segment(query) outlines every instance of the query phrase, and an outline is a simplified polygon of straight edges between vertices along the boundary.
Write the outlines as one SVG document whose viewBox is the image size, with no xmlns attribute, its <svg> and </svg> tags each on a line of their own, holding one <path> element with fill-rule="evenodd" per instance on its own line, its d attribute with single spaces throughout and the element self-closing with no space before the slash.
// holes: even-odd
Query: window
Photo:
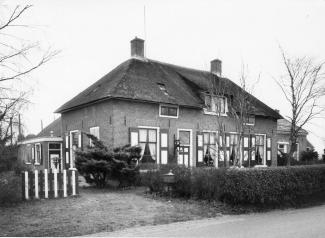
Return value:
<svg viewBox="0 0 325 238">
<path fill-rule="evenodd" d="M 157 158 L 157 130 L 153 129 L 148 129 L 143 128 L 139 129 L 139 145 L 140 145 L 142 149 L 141 153 L 142 157 L 141 162 L 146 163 L 155 162 Z"/>
<path fill-rule="evenodd" d="M 177 118 L 178 116 L 178 106 L 166 105 L 160 105 L 160 116 L 163 117 L 172 117 Z"/>
<path fill-rule="evenodd" d="M 96 136 L 98 140 L 99 138 L 100 140 L 99 133 L 99 127 L 91 127 L 90 130 L 90 134 Z M 89 142 L 91 147 L 92 145 L 93 147 L 93 144 L 91 138 Z"/>
<path fill-rule="evenodd" d="M 230 160 L 233 165 L 237 155 L 236 154 L 238 151 L 238 135 L 236 134 L 230 134 Z"/>
<path fill-rule="evenodd" d="M 190 145 L 190 131 L 179 131 L 179 136 L 180 144 L 183 145 Z"/>
<path fill-rule="evenodd" d="M 264 139 L 265 139 L 264 135 L 256 135 L 255 146 L 256 150 L 255 157 L 257 164 L 262 165 L 264 161 L 265 156 L 264 155 L 265 144 Z"/>
<path fill-rule="evenodd" d="M 245 122 L 244 124 L 247 125 L 255 125 L 255 116 L 253 115 L 251 116 L 249 116 L 244 118 Z"/>
<path fill-rule="evenodd" d="M 221 96 L 217 96 L 205 95 L 205 104 L 206 106 L 205 111 L 207 114 L 212 113 L 217 113 L 222 115 L 226 114 L 227 110 L 227 101 L 226 97 Z"/>
<path fill-rule="evenodd" d="M 287 142 L 279 142 L 278 145 L 278 155 L 282 156 L 282 153 L 289 153 L 289 143 Z M 297 143 L 296 146 L 295 152 L 293 154 L 293 158 L 296 158 L 294 159 L 299 160 L 299 152 L 298 154 L 299 148 L 299 143 Z"/>
<path fill-rule="evenodd" d="M 35 151 L 34 149 L 35 153 L 34 151 L 35 155 L 35 164 L 37 165 L 41 164 L 42 154 L 41 149 L 41 145 L 42 144 L 39 143 L 35 144 Z"/>
<path fill-rule="evenodd" d="M 215 132 L 204 132 L 203 135 L 203 142 L 204 160 L 205 164 L 212 165 L 213 165 L 215 159 L 217 154 L 216 141 L 217 136 Z"/>
</svg>

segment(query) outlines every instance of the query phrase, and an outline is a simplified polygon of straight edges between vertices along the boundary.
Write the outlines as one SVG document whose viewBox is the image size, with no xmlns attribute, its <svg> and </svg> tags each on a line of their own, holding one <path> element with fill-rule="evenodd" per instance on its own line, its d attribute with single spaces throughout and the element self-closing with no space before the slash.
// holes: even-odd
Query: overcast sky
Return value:
<svg viewBox="0 0 325 238">
<path fill-rule="evenodd" d="M 211 59 L 220 58 L 223 63 L 223 75 L 238 83 L 243 63 L 248 67 L 250 81 L 254 82 L 260 74 L 260 79 L 254 90 L 254 95 L 271 107 L 279 109 L 282 115 L 289 115 L 290 109 L 274 80 L 285 72 L 281 61 L 279 45 L 291 56 L 309 56 L 319 60 L 325 60 L 325 0 L 288 1 L 175 1 L 141 1 L 133 0 L 111 1 L 105 0 L 88 1 L 84 0 L 66 1 L 36 0 L 34 1 L 4 1 L 8 5 L 32 3 L 33 7 L 24 15 L 23 22 L 33 27 L 29 32 L 24 32 L 24 37 L 41 42 L 45 48 L 49 46 L 61 52 L 56 58 L 35 72 L 26 84 L 34 90 L 29 99 L 33 102 L 24 113 L 23 120 L 26 124 L 28 133 L 39 133 L 42 119 L 45 126 L 54 119 L 53 111 L 71 98 L 130 57 L 130 42 L 135 36 L 145 38 L 144 25 L 146 25 L 146 50 L 148 58 L 193 68 L 208 70 Z M 325 147 L 324 134 L 324 119 L 319 119 L 305 127 L 311 132 L 309 138 L 319 151 Z M 146 10 L 146 19 L 144 24 L 144 5 Z"/>
</svg>

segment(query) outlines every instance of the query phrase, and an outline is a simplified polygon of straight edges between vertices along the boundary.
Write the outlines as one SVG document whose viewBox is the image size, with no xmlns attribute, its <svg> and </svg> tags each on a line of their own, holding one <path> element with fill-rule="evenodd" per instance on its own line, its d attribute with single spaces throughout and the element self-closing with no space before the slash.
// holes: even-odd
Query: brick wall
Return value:
<svg viewBox="0 0 325 238">
<path fill-rule="evenodd" d="M 193 141 L 192 146 L 192 151 L 193 161 L 196 161 L 196 132 L 206 130 L 217 131 L 217 122 L 214 115 L 204 115 L 202 110 L 179 107 L 179 118 L 169 118 L 159 117 L 159 104 L 137 102 L 117 100 L 111 100 L 92 105 L 76 110 L 68 112 L 62 114 L 62 128 L 63 136 L 67 131 L 76 130 L 81 130 L 89 133 L 89 127 L 99 126 L 100 130 L 100 139 L 106 143 L 115 147 L 124 145 L 129 143 L 129 128 L 134 127 L 143 126 L 158 127 L 162 129 L 169 129 L 169 157 L 171 158 L 173 154 L 173 149 L 174 135 L 177 136 L 177 129 L 191 129 Z M 276 121 L 265 118 L 256 117 L 255 124 L 251 131 L 252 134 L 265 134 L 272 139 L 272 165 L 276 165 L 276 143 L 275 139 Z M 236 132 L 234 121 L 230 118 L 225 118 L 226 131 L 231 132 Z M 89 141 L 83 137 L 83 145 L 86 146 Z"/>
</svg>

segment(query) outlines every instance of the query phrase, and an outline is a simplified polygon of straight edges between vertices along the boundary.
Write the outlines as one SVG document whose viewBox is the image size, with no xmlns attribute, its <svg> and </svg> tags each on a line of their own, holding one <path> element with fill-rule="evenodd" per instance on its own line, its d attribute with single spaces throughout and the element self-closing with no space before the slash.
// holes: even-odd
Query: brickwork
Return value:
<svg viewBox="0 0 325 238">
<path fill-rule="evenodd" d="M 161 129 L 168 129 L 169 133 L 169 158 L 173 158 L 174 148 L 174 135 L 177 136 L 177 129 L 188 129 L 192 130 L 192 148 L 191 152 L 193 161 L 196 161 L 196 132 L 205 130 L 216 131 L 217 127 L 216 117 L 211 115 L 203 115 L 203 110 L 179 107 L 179 118 L 167 118 L 159 116 L 159 104 L 119 100 L 110 100 L 102 102 L 72 111 L 62 113 L 62 129 L 63 135 L 72 130 L 79 130 L 89 132 L 89 128 L 95 126 L 99 126 L 100 130 L 100 139 L 107 144 L 115 147 L 124 145 L 130 143 L 129 138 L 129 128 L 141 126 L 154 127 L 158 127 Z M 251 131 L 252 134 L 266 134 L 266 136 L 272 138 L 272 165 L 276 165 L 276 142 L 275 138 L 276 126 L 276 121 L 268 118 L 264 118 L 256 117 L 255 124 Z M 230 118 L 225 117 L 224 121 L 227 132 L 235 132 L 235 122 Z M 83 146 L 86 146 L 89 141 L 83 137 Z"/>
</svg>

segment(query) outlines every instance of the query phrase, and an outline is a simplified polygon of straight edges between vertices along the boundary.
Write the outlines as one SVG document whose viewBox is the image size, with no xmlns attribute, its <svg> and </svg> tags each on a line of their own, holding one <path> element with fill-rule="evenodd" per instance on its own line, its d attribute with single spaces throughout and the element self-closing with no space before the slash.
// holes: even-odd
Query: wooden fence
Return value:
<svg viewBox="0 0 325 238">
<path fill-rule="evenodd" d="M 52 198 L 66 197 L 71 196 L 75 196 L 79 194 L 78 187 L 78 172 L 75 170 L 64 170 L 60 172 L 56 170 L 49 171 L 46 169 L 42 170 L 35 170 L 31 172 L 27 171 L 22 172 L 22 197 L 24 200 L 45 198 L 45 199 Z"/>
</svg>

